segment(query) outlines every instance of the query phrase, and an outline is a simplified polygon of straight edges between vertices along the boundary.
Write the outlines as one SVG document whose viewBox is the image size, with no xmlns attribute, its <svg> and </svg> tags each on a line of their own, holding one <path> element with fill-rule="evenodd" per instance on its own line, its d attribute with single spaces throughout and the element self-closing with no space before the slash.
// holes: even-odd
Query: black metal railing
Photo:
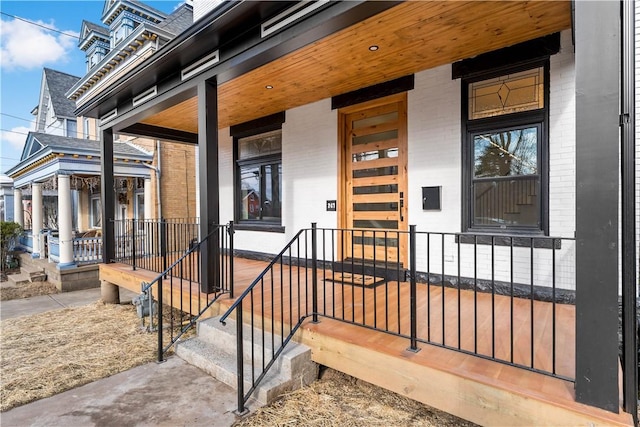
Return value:
<svg viewBox="0 0 640 427">
<path fill-rule="evenodd" d="M 233 313 L 237 319 L 238 411 L 243 413 L 245 403 L 305 319 L 325 317 L 408 339 L 409 350 L 418 351 L 420 343 L 435 345 L 567 380 L 573 381 L 575 311 L 573 307 L 575 283 L 575 242 L 572 238 L 420 232 L 413 225 L 408 232 L 317 228 L 314 223 L 311 228 L 301 230 L 271 262 L 221 318 L 223 322 Z M 248 323 L 251 336 L 244 342 L 242 323 Z M 244 392 L 245 379 L 251 386 Z M 264 342 L 271 343 L 265 351 Z"/>
<path fill-rule="evenodd" d="M 156 327 L 151 323 L 150 328 L 158 331 L 158 344 L 157 353 L 158 361 L 162 361 L 165 354 L 182 335 L 194 326 L 199 318 L 223 295 L 228 294 L 233 298 L 233 279 L 234 275 L 233 250 L 233 221 L 226 225 L 216 225 L 212 231 L 200 241 L 190 242 L 186 251 L 166 268 L 154 279 L 148 283 L 141 283 L 141 296 L 138 300 L 139 309 L 151 318 L 156 318 Z M 202 289 L 208 288 L 201 283 L 201 270 L 203 263 L 213 263 L 219 266 L 215 275 L 209 280 L 213 280 L 212 293 L 205 293 Z M 218 250 L 213 251 L 207 259 L 202 259 L 201 250 L 204 244 L 210 246 L 217 244 Z M 160 226 L 158 230 L 160 242 L 172 242 L 165 233 L 173 228 Z M 168 259 L 165 252 L 169 251 L 164 245 L 159 246 L 160 259 Z"/>
<path fill-rule="evenodd" d="M 318 269 L 313 260 L 318 258 L 311 252 L 316 245 L 312 240 L 316 236 L 315 224 L 313 230 L 302 229 L 269 264 L 220 318 L 223 324 L 230 315 L 235 314 L 237 341 L 237 372 L 238 378 L 237 387 L 238 413 L 245 413 L 245 403 L 290 341 L 306 317 L 312 314 L 312 307 L 317 307 L 317 301 L 311 305 L 309 297 L 317 294 L 317 281 L 317 274 L 312 273 Z M 244 347 L 244 323 L 250 326 L 250 349 Z M 244 381 L 250 380 L 249 390 L 245 393 Z M 245 371 L 245 362 L 250 365 Z"/>
<path fill-rule="evenodd" d="M 114 220 L 115 250 L 115 257 L 114 262 L 124 263 L 132 266 L 134 270 L 139 268 L 160 273 L 189 250 L 198 241 L 199 233 L 199 223 L 197 219 L 191 218 L 173 218 L 169 219 L 150 219 L 140 220 L 136 219 L 120 220 Z"/>
</svg>

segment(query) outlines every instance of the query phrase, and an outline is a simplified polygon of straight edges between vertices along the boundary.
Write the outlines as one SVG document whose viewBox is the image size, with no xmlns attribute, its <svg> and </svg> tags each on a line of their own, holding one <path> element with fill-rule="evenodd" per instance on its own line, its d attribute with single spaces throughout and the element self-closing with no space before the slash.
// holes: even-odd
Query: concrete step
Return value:
<svg viewBox="0 0 640 427">
<path fill-rule="evenodd" d="M 228 320 L 226 326 L 217 327 L 216 323 L 220 324 L 218 317 L 199 322 L 205 326 L 199 326 L 197 337 L 178 342 L 176 346 L 176 354 L 187 362 L 196 366 L 208 373 L 220 381 L 234 388 L 237 388 L 237 370 L 235 328 L 235 322 Z M 251 396 L 264 405 L 271 403 L 282 394 L 313 382 L 317 377 L 318 367 L 312 360 L 310 348 L 294 342 L 290 342 L 283 353 L 272 367 Z M 249 356 L 244 365 L 244 385 L 245 393 L 252 387 L 252 383 L 262 373 L 262 360 L 255 360 L 251 365 Z M 254 354 L 262 354 L 262 348 L 254 345 Z M 267 353 L 270 359 L 271 351 L 270 347 Z"/>
<path fill-rule="evenodd" d="M 11 274 L 7 276 L 7 280 L 15 286 L 22 286 L 31 283 L 31 279 L 30 278 L 27 274 L 19 273 L 17 274 Z"/>
<path fill-rule="evenodd" d="M 46 280 L 46 274 L 44 268 L 36 266 L 30 265 L 25 265 L 20 267 L 21 273 L 27 275 L 30 279 L 31 282 L 41 282 Z"/>
<path fill-rule="evenodd" d="M 257 366 L 262 366 L 263 357 L 267 364 L 272 358 L 274 343 L 276 352 L 281 346 L 282 342 L 282 336 L 265 332 L 263 345 L 263 334 L 255 328 L 253 339 L 253 354 L 251 346 L 251 326 L 245 323 L 243 327 L 243 348 L 244 360 L 248 362 L 252 361 Z M 202 320 L 198 324 L 198 338 L 218 348 L 229 349 L 234 353 L 237 345 L 236 331 L 236 321 L 228 318 L 225 326 L 219 321 L 219 317 Z M 274 367 L 287 375 L 292 375 L 310 362 L 310 354 L 308 347 L 290 341 L 275 362 Z"/>
</svg>

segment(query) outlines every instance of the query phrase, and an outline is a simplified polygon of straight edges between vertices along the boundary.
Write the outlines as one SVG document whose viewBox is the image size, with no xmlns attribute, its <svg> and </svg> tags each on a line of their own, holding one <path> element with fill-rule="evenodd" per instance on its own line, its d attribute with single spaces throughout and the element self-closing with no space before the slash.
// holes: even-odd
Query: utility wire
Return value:
<svg viewBox="0 0 640 427">
<path fill-rule="evenodd" d="M 0 112 L 0 116 L 1 115 L 24 121 L 31 122 L 35 121 L 35 119 L 27 119 L 20 117 L 5 113 Z"/>
<path fill-rule="evenodd" d="M 54 32 L 79 40 L 79 36 L 78 36 L 61 31 L 32 21 L 4 12 L 0 11 L 0 14 L 10 17 L 14 19 L 19 20 L 38 27 Z"/>
<path fill-rule="evenodd" d="M 13 133 L 27 136 L 29 134 L 27 133 L 14 131 L 12 130 L 0 129 L 0 131 L 5 132 Z"/>
</svg>

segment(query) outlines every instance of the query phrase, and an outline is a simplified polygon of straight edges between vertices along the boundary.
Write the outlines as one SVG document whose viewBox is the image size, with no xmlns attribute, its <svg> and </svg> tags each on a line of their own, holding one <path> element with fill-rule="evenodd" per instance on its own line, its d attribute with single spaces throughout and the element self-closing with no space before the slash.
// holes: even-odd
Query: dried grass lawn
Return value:
<svg viewBox="0 0 640 427">
<path fill-rule="evenodd" d="M 88 306 L 52 311 L 34 315 L 3 320 L 0 327 L 0 411 L 5 411 L 14 407 L 68 390 L 154 360 L 157 339 L 155 334 L 146 333 L 140 329 L 140 321 L 132 305 L 107 305 L 97 302 Z"/>
<path fill-rule="evenodd" d="M 59 293 L 59 291 L 55 285 L 47 281 L 40 282 L 36 282 L 27 284 L 28 285 L 13 286 L 8 282 L 3 282 L 0 286 L 0 301 L 5 301 L 22 298 L 26 298 L 36 296 L 47 295 Z"/>
<path fill-rule="evenodd" d="M 157 337 L 142 330 L 134 307 L 130 305 L 106 305 L 99 301 L 94 304 L 5 320 L 0 323 L 0 411 L 6 411 L 14 407 L 56 394 L 155 360 L 156 355 Z M 472 426 L 473 424 L 404 397 L 332 370 L 327 369 L 319 380 L 309 386 L 286 395 L 268 407 L 259 408 L 253 413 L 235 423 L 233 427 L 282 426 L 294 425 L 317 426 Z M 36 295 L 40 291 L 52 290 L 37 284 L 14 291 L 16 298 Z M 1 293 L 4 301 L 7 289 L 3 287 Z"/>
</svg>

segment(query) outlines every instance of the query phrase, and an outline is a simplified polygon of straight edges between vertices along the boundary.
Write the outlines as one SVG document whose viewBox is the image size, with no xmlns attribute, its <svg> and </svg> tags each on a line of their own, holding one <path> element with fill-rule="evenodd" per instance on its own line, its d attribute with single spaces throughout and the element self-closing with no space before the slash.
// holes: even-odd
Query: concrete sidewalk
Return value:
<svg viewBox="0 0 640 427">
<path fill-rule="evenodd" d="M 173 355 L 164 363 L 149 363 L 59 394 L 21 406 L 0 414 L 1 427 L 46 426 L 118 426 L 231 426 L 236 419 L 233 412 L 236 408 L 237 391 Z M 0 302 L 0 316 L 2 320 L 20 316 L 26 316 L 47 311 L 92 304 L 100 299 L 100 289 L 90 289 Z M 137 294 L 120 289 L 121 302 L 127 302 Z M 249 405 L 253 410 L 260 405 L 250 400 Z"/>
<path fill-rule="evenodd" d="M 0 301 L 0 320 L 22 316 L 36 314 L 52 310 L 81 306 L 93 303 L 101 299 L 101 292 L 100 288 L 93 288 L 84 290 L 69 292 L 4 301 Z M 137 294 L 121 288 L 120 293 L 121 303 L 129 302 Z"/>
<path fill-rule="evenodd" d="M 173 356 L 162 364 L 152 363 L 138 367 L 60 394 L 21 406 L 0 414 L 1 427 L 46 426 L 71 426 L 75 427 L 112 426 L 116 427 L 129 426 L 231 426 L 235 421 L 236 391 L 177 357 Z"/>
</svg>

